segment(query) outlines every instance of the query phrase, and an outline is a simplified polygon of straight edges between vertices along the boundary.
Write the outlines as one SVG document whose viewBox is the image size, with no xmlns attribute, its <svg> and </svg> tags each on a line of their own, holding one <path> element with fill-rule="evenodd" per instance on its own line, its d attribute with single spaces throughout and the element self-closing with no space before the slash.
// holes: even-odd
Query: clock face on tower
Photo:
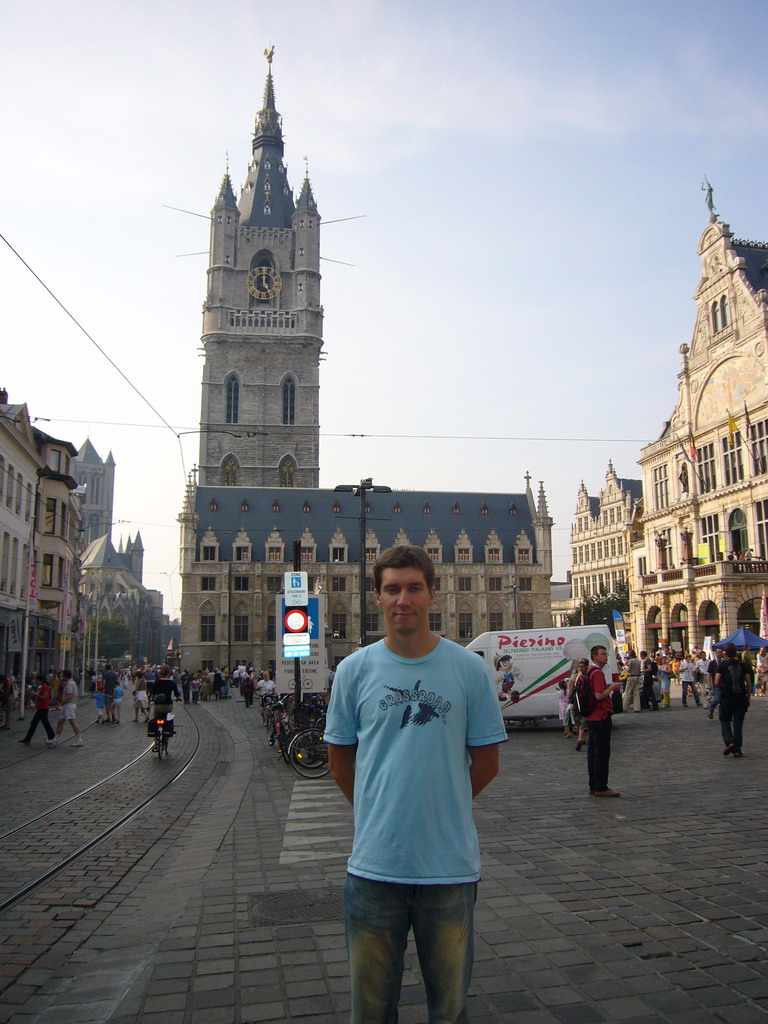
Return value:
<svg viewBox="0 0 768 1024">
<path fill-rule="evenodd" d="M 247 289 L 251 295 L 260 300 L 265 300 L 273 298 L 278 294 L 282 286 L 282 281 L 278 271 L 269 266 L 261 266 L 250 269 L 247 278 Z"/>
</svg>

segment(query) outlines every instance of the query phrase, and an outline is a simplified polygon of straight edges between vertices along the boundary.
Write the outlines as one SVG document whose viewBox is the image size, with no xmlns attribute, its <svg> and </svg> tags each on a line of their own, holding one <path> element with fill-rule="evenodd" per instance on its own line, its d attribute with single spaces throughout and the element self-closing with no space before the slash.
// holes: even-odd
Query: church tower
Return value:
<svg viewBox="0 0 768 1024">
<path fill-rule="evenodd" d="M 202 342 L 205 353 L 202 395 L 200 451 L 200 484 L 204 486 L 319 487 L 319 362 L 322 345 L 322 309 L 320 303 L 319 242 L 320 218 L 307 174 L 296 203 L 287 179 L 281 118 L 276 109 L 271 63 L 273 50 L 266 51 L 269 66 L 262 109 L 257 115 L 248 174 L 238 203 L 227 171 L 212 210 L 207 292 L 204 305 Z"/>
</svg>

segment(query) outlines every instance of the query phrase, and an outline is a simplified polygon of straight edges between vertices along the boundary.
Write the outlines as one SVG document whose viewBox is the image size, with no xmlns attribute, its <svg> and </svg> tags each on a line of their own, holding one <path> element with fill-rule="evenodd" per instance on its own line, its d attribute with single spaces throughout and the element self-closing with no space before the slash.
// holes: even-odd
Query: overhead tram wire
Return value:
<svg viewBox="0 0 768 1024">
<path fill-rule="evenodd" d="M 184 480 L 186 485 L 187 476 L 180 434 L 168 423 L 165 418 L 152 404 L 149 400 L 128 377 L 71 312 L 11 244 L 5 236 L 0 233 L 0 238 L 10 250 L 57 304 L 138 396 L 174 435 L 178 442 Z"/>
<path fill-rule="evenodd" d="M 487 441 L 524 441 L 545 443 L 549 442 L 610 443 L 650 444 L 653 440 L 646 438 L 568 437 L 484 435 L 403 434 L 353 433 L 320 432 L 321 437 L 373 439 L 407 439 Z M 147 429 L 159 429 L 161 425 L 155 424 L 129 423 L 118 421 L 98 421 L 91 419 L 65 419 L 53 416 L 52 420 L 62 423 L 102 425 Z M 172 429 L 177 436 L 204 432 L 199 429 L 179 430 Z M 238 437 L 247 436 L 247 432 L 241 434 L 230 431 L 218 431 Z M 32 419 L 45 419 L 39 416 Z"/>
</svg>

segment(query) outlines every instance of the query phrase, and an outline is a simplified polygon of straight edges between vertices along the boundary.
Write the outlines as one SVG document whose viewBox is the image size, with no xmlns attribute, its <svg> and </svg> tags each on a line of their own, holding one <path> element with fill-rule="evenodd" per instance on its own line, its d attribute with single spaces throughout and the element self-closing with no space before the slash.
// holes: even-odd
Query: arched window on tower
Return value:
<svg viewBox="0 0 768 1024">
<path fill-rule="evenodd" d="M 230 454 L 224 460 L 222 466 L 222 482 L 224 486 L 236 486 L 239 466 L 235 457 Z"/>
<path fill-rule="evenodd" d="M 720 318 L 721 328 L 724 329 L 730 325 L 730 314 L 727 296 L 723 295 L 720 301 Z"/>
<path fill-rule="evenodd" d="M 713 333 L 718 333 L 721 328 L 720 323 L 720 307 L 717 300 L 712 303 L 711 310 L 711 324 Z"/>
<path fill-rule="evenodd" d="M 239 422 L 239 382 L 237 376 L 233 374 L 228 377 L 226 384 L 226 423 L 235 424 Z"/>
<path fill-rule="evenodd" d="M 291 456 L 285 455 L 281 461 L 279 467 L 280 487 L 294 487 L 294 476 L 296 469 L 296 465 Z"/>
<path fill-rule="evenodd" d="M 294 380 L 289 377 L 284 382 L 282 386 L 282 421 L 283 425 L 293 425 L 295 422 L 295 394 L 296 390 Z"/>
</svg>

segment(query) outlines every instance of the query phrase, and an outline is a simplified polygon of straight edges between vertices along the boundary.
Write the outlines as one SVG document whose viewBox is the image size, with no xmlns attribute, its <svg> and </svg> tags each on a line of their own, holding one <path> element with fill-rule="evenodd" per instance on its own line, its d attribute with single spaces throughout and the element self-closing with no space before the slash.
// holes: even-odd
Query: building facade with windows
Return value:
<svg viewBox="0 0 768 1024">
<path fill-rule="evenodd" d="M 261 668 L 274 664 L 283 628 L 276 615 L 276 597 L 283 589 L 284 574 L 293 568 L 293 541 L 301 540 L 302 568 L 308 573 L 310 591 L 325 594 L 325 646 L 331 666 L 358 647 L 361 634 L 360 612 L 361 506 L 359 497 L 327 489 L 207 487 L 190 482 L 181 521 L 182 623 L 182 662 L 185 667 L 230 667 L 242 660 Z M 395 544 L 418 544 L 426 549 L 436 564 L 436 598 L 429 618 L 432 631 L 464 644 L 481 632 L 550 626 L 551 528 L 543 485 L 535 500 L 528 481 L 525 493 L 497 494 L 398 491 L 365 494 L 365 566 L 370 567 L 382 550 Z M 365 629 L 369 640 L 381 639 L 383 624 L 376 605 L 371 574 L 365 569 Z"/>
<path fill-rule="evenodd" d="M 642 480 L 620 478 L 616 475 L 612 462 L 609 462 L 605 478 L 605 484 L 596 497 L 590 497 L 584 483 L 579 487 L 575 520 L 571 528 L 572 569 L 571 573 L 572 595 L 575 608 L 587 597 L 615 593 L 618 588 L 627 584 L 627 569 L 629 553 L 628 531 L 636 504 L 642 498 Z"/>
<path fill-rule="evenodd" d="M 644 504 L 642 531 L 633 550 L 633 611 L 639 644 L 651 649 L 666 641 L 677 648 L 701 645 L 705 636 L 725 637 L 742 624 L 759 633 L 760 600 L 768 579 L 768 322 L 768 243 L 736 239 L 714 212 L 698 246 L 703 269 L 696 292 L 697 312 L 691 343 L 680 345 L 681 364 L 677 404 L 659 439 L 641 451 Z"/>
<path fill-rule="evenodd" d="M 542 486 L 535 500 L 528 480 L 523 494 L 480 494 L 403 491 L 367 494 L 369 513 L 352 494 L 319 488 L 319 364 L 322 346 L 323 311 L 320 301 L 320 217 L 308 176 L 295 203 L 287 178 L 282 133 L 270 65 L 262 109 L 258 112 L 247 178 L 237 200 L 228 174 L 224 177 L 212 211 L 210 251 L 202 340 L 204 352 L 199 469 L 192 474 L 181 515 L 182 662 L 187 668 L 232 666 L 242 660 L 263 668 L 274 663 L 282 631 L 275 618 L 275 599 L 293 562 L 293 543 L 301 540 L 303 565 L 310 577 L 310 587 L 325 595 L 327 654 L 330 665 L 355 649 L 364 633 L 371 639 L 381 635 L 378 610 L 371 592 L 365 599 L 365 622 L 361 624 L 360 566 L 374 561 L 380 550 L 398 542 L 425 545 L 438 563 L 438 593 L 431 619 L 434 631 L 463 643 L 485 630 L 548 626 L 551 565 L 551 524 Z M 365 515 L 365 538 L 359 535 Z"/>
<path fill-rule="evenodd" d="M 33 533 L 38 472 L 43 465 L 37 446 L 26 405 L 9 405 L 7 391 L 0 393 L 0 532 L 2 536 L 2 559 L 0 575 L 0 672 L 18 675 L 21 671 L 24 622 L 27 607 L 30 567 L 29 551 L 34 539 Z"/>
<path fill-rule="evenodd" d="M 51 669 L 74 668 L 77 653 L 79 629 L 77 600 L 82 546 L 81 502 L 82 490 L 71 472 L 72 460 L 78 449 L 71 443 L 51 436 L 34 428 L 36 443 L 44 464 L 39 473 L 37 528 L 38 532 L 36 590 L 38 616 L 32 670 L 44 672 Z"/>
</svg>

